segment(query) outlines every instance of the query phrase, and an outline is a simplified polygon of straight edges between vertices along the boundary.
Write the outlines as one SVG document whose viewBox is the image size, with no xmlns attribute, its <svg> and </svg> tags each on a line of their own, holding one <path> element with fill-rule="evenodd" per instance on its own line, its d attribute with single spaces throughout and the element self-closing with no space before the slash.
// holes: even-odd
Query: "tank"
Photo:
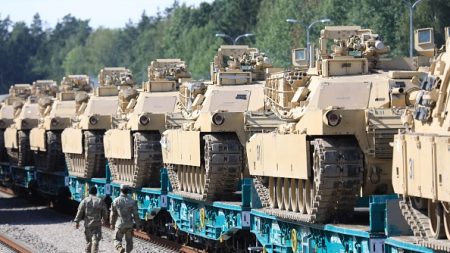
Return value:
<svg viewBox="0 0 450 253">
<path fill-rule="evenodd" d="M 180 107 L 180 113 L 170 113 L 166 115 L 166 124 L 168 129 L 163 134 L 161 142 L 164 163 L 168 170 L 169 179 L 174 192 L 191 199 L 211 201 L 217 199 L 231 198 L 244 170 L 243 144 L 247 137 L 244 127 L 244 114 L 248 111 L 260 112 L 264 110 L 264 99 L 263 82 L 266 72 L 271 66 L 267 57 L 257 49 L 246 46 L 221 46 L 211 64 L 211 82 L 191 81 L 182 84 L 179 91 Z"/>
<path fill-rule="evenodd" d="M 143 84 L 143 90 L 139 92 L 133 89 L 128 89 L 119 93 L 119 113 L 113 117 L 113 129 L 108 130 L 105 134 L 104 139 L 105 154 L 112 174 L 113 182 L 128 185 L 132 187 L 156 187 L 160 185 L 159 172 L 162 166 L 162 158 L 160 141 L 161 134 L 165 129 L 165 113 L 170 113 L 178 111 L 178 86 L 182 81 L 190 78 L 190 74 L 187 70 L 184 62 L 179 59 L 158 59 L 152 62 L 148 68 L 148 81 Z"/>
<path fill-rule="evenodd" d="M 56 83 L 52 80 L 36 80 L 31 86 L 31 93 L 25 101 L 21 100 L 14 103 L 14 122 L 6 129 L 4 134 L 5 142 L 5 148 L 6 148 L 10 164 L 16 166 L 22 167 L 23 166 L 33 166 L 34 162 L 32 153 L 30 149 L 29 138 L 30 130 L 37 126 L 42 112 L 39 108 L 38 100 L 42 99 L 51 104 L 58 89 Z"/>
<path fill-rule="evenodd" d="M 64 129 L 71 126 L 71 118 L 76 116 L 77 103 L 75 99 L 77 95 L 83 97 L 87 95 L 91 89 L 90 81 L 88 75 L 68 75 L 63 78 L 61 82 L 61 90 L 56 94 L 56 98 L 53 100 L 47 97 L 41 98 L 38 101 L 41 117 L 38 126 L 34 128 L 30 131 L 30 148 L 34 154 L 35 167 L 39 170 L 48 171 L 65 171 L 65 159 L 61 144 L 61 134 Z"/>
<path fill-rule="evenodd" d="M 6 151 L 4 139 L 4 133 L 7 128 L 11 126 L 14 122 L 14 118 L 15 108 L 16 108 L 23 104 L 26 100 L 31 94 L 31 85 L 27 84 L 15 84 L 10 87 L 8 97 L 1 103 L 0 108 L 0 162 L 5 163 L 9 163 L 9 159 Z"/>
<path fill-rule="evenodd" d="M 282 121 L 275 131 L 268 133 L 258 133 L 253 135 L 246 144 L 247 163 L 250 175 L 254 178 L 255 186 L 265 212 L 282 218 L 313 223 L 323 223 L 343 220 L 352 214 L 358 197 L 376 194 L 386 194 L 394 192 L 391 185 L 392 148 L 389 144 L 393 139 L 393 135 L 402 127 L 401 120 L 402 111 L 411 104 L 409 97 L 418 87 L 412 82 L 410 77 L 422 75 L 417 69 L 420 62 L 426 63 L 427 59 L 384 59 L 379 56 L 389 52 L 389 47 L 384 45 L 378 34 L 358 26 L 327 26 L 321 32 L 317 59 L 314 66 L 305 71 L 303 67 L 271 74 L 265 84 L 265 95 L 268 107 Z M 306 50 L 297 48 L 293 53 L 295 63 L 299 66 L 306 62 Z M 331 50 L 327 49 L 328 40 L 332 40 Z"/>
<path fill-rule="evenodd" d="M 72 118 L 72 126 L 63 130 L 61 136 L 62 150 L 65 155 L 69 175 L 83 178 L 106 177 L 106 160 L 104 155 L 103 136 L 106 131 L 111 128 L 112 122 L 112 116 L 116 114 L 119 106 L 119 100 L 118 96 L 119 92 L 133 88 L 135 84 L 130 70 L 122 67 L 111 67 L 101 69 L 98 77 L 99 85 L 91 96 L 84 94 L 77 94 L 76 101 L 79 105 L 76 116 Z"/>
<path fill-rule="evenodd" d="M 405 127 L 395 135 L 393 146 L 393 159 L 392 182 L 395 193 L 402 195 L 400 207 L 405 218 L 420 244 L 437 250 L 450 251 L 450 187 L 448 183 L 450 178 L 450 134 L 449 130 L 450 118 L 447 113 L 450 109 L 449 99 L 450 89 L 450 52 L 446 49 L 450 47 L 449 33 L 450 29 L 446 27 L 446 46 L 439 49 L 435 48 L 433 32 L 432 28 L 415 30 L 415 48 L 421 55 L 434 56 L 428 72 L 423 75 L 411 80 L 419 84 L 420 89 L 415 94 L 412 99 L 415 107 L 407 109 L 402 116 L 402 122 Z"/>
</svg>

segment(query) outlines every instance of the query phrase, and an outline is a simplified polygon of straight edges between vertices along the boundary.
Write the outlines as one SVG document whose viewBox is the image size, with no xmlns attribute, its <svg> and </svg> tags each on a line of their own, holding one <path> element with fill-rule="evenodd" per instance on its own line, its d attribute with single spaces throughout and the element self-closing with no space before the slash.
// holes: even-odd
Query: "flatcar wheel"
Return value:
<svg viewBox="0 0 450 253">
<path fill-rule="evenodd" d="M 298 185 L 298 179 L 291 179 L 290 182 L 290 190 L 289 194 L 290 202 L 290 210 L 294 212 L 298 212 L 298 192 L 299 194 Z"/>
<path fill-rule="evenodd" d="M 298 188 L 297 198 L 298 212 L 302 214 L 304 214 L 306 211 L 304 195 L 305 180 L 301 179 L 298 180 L 298 185 L 297 190 Z"/>
<path fill-rule="evenodd" d="M 276 179 L 273 177 L 269 177 L 269 193 L 270 207 L 273 208 L 277 208 L 276 193 Z"/>
<path fill-rule="evenodd" d="M 283 178 L 278 177 L 277 179 L 276 192 L 276 197 L 277 201 L 278 209 L 282 210 L 286 210 L 285 209 L 283 198 Z"/>
<path fill-rule="evenodd" d="M 314 196 L 314 187 L 313 183 L 309 180 L 305 180 L 304 191 L 304 198 L 306 210 L 307 214 L 312 214 L 313 212 L 313 206 L 312 204 Z"/>
<path fill-rule="evenodd" d="M 444 224 L 445 232 L 447 239 L 450 240 L 450 203 L 448 202 L 444 202 L 443 204 L 442 202 L 443 208 Z"/>
<path fill-rule="evenodd" d="M 286 178 L 283 179 L 282 191 L 284 206 L 285 206 L 285 210 L 291 210 L 290 207 L 290 179 Z"/>
<path fill-rule="evenodd" d="M 430 225 L 430 229 L 432 237 L 436 239 L 441 239 L 445 236 L 444 234 L 443 223 L 442 210 L 440 202 L 433 202 L 432 200 L 428 200 L 428 216 Z"/>
</svg>

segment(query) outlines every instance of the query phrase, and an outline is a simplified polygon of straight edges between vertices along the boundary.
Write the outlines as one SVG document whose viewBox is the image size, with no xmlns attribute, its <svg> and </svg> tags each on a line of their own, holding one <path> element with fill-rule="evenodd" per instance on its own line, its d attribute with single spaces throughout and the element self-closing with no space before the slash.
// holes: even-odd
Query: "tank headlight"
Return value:
<svg viewBox="0 0 450 253">
<path fill-rule="evenodd" d="M 225 121 L 225 117 L 222 114 L 218 113 L 214 113 L 212 117 L 212 121 L 214 125 L 218 126 L 222 125 Z"/>
<path fill-rule="evenodd" d="M 57 126 L 59 122 L 58 121 L 58 120 L 54 118 L 50 120 L 52 121 L 50 122 L 51 126 Z"/>
<path fill-rule="evenodd" d="M 147 116 L 143 115 L 139 117 L 139 123 L 144 126 L 149 124 L 150 120 Z"/>
<path fill-rule="evenodd" d="M 325 114 L 326 120 L 326 124 L 330 126 L 334 127 L 340 124 L 342 117 L 339 113 L 338 115 L 335 111 L 329 111 Z"/>
<path fill-rule="evenodd" d="M 97 117 L 93 116 L 90 116 L 89 118 L 89 122 L 91 125 L 95 125 L 99 122 L 98 121 Z"/>
</svg>

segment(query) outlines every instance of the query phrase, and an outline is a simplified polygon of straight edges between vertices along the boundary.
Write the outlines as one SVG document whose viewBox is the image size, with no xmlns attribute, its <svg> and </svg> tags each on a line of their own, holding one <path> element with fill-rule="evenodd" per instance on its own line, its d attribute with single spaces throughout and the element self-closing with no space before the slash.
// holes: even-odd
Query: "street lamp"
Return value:
<svg viewBox="0 0 450 253">
<path fill-rule="evenodd" d="M 424 0 L 417 0 L 413 3 L 409 1 L 403 0 L 403 1 L 409 8 L 410 29 L 410 38 L 409 45 L 410 43 L 409 53 L 409 57 L 413 57 L 413 11 L 417 4 Z"/>
<path fill-rule="evenodd" d="M 301 20 L 291 19 L 286 19 L 286 22 L 291 23 L 297 23 L 302 25 L 306 31 L 307 35 L 306 33 L 307 39 L 306 37 L 307 44 L 306 42 L 307 46 L 309 61 L 309 66 L 311 67 L 313 64 L 314 59 L 312 56 L 312 49 L 310 46 L 310 30 L 312 27 L 313 26 L 318 23 L 323 23 L 330 22 L 332 21 L 328 18 L 326 18 L 322 19 L 316 20 L 309 24 L 308 26 L 304 24 Z"/>
<path fill-rule="evenodd" d="M 218 33 L 214 35 L 217 37 L 220 37 L 228 39 L 234 44 L 232 45 L 236 45 L 238 41 L 242 38 L 254 36 L 254 34 L 250 33 L 248 33 L 242 34 L 238 36 L 233 39 L 232 37 L 226 34 L 222 33 Z"/>
</svg>

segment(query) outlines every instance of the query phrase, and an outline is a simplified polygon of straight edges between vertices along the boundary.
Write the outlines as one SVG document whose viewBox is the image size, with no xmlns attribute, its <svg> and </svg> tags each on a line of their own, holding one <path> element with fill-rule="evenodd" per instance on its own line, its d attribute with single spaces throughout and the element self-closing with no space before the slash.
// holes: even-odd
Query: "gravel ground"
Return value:
<svg viewBox="0 0 450 253">
<path fill-rule="evenodd" d="M 0 232 L 22 243 L 29 248 L 36 252 L 61 253 L 75 253 L 84 252 L 85 243 L 84 234 L 84 229 L 81 222 L 80 227 L 77 231 L 72 222 L 73 217 L 61 214 L 45 206 L 40 206 L 32 205 L 27 201 L 23 199 L 12 197 L 0 192 Z M 134 238 L 134 248 L 133 252 L 149 252 L 154 253 L 158 252 L 165 253 L 174 252 L 159 246 Z M 103 239 L 100 243 L 99 252 L 115 252 L 112 240 L 112 231 L 103 227 Z"/>
</svg>

